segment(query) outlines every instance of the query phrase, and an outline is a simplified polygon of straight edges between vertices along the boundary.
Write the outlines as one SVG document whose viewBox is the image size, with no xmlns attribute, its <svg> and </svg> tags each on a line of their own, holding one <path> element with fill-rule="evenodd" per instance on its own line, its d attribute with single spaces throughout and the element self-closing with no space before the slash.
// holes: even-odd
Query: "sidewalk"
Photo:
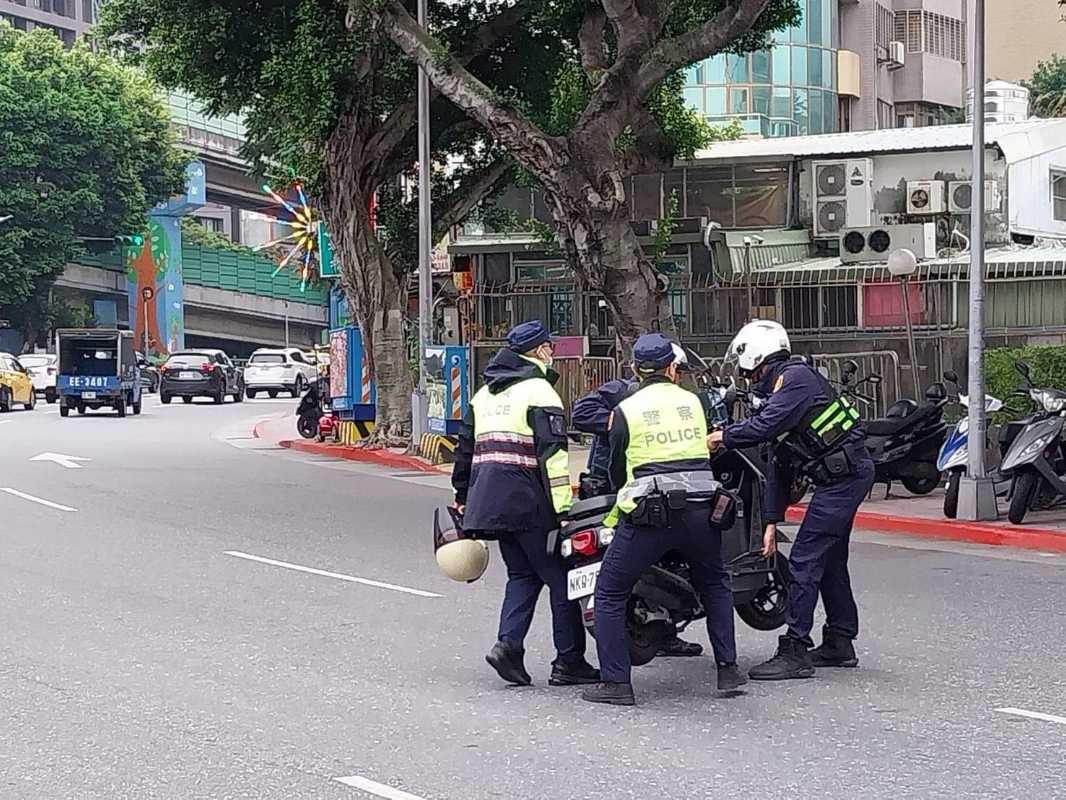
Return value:
<svg viewBox="0 0 1066 800">
<path fill-rule="evenodd" d="M 910 495 L 900 485 L 894 485 L 891 494 L 886 498 L 884 484 L 877 484 L 856 517 L 855 529 L 932 539 L 949 540 L 1051 552 L 1066 552 L 1066 507 L 1043 512 L 1032 512 L 1021 526 L 1011 525 L 1006 518 L 1006 499 L 999 498 L 1000 520 L 992 522 L 969 522 L 946 519 L 943 514 L 943 488 L 925 496 Z M 451 473 L 451 464 L 432 465 L 424 459 L 397 448 L 376 450 L 319 443 L 313 441 L 291 438 L 293 423 L 286 420 L 285 426 L 271 420 L 256 426 L 256 435 L 265 438 L 286 437 L 277 442 L 279 446 L 336 458 L 376 464 L 396 469 L 433 473 Z M 587 461 L 588 447 L 570 444 L 571 482 L 575 487 Z M 789 522 L 801 523 L 806 508 L 802 503 L 789 509 L 787 515 Z"/>
</svg>

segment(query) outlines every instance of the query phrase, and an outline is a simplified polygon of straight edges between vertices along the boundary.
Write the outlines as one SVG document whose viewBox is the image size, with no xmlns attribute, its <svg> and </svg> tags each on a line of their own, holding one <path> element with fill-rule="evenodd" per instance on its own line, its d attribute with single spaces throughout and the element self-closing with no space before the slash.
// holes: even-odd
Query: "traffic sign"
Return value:
<svg viewBox="0 0 1066 800">
<path fill-rule="evenodd" d="M 318 221 L 317 226 L 318 254 L 319 262 L 319 275 L 323 278 L 334 278 L 339 277 L 339 272 L 333 261 L 331 242 L 330 237 L 326 229 L 324 221 Z"/>
</svg>

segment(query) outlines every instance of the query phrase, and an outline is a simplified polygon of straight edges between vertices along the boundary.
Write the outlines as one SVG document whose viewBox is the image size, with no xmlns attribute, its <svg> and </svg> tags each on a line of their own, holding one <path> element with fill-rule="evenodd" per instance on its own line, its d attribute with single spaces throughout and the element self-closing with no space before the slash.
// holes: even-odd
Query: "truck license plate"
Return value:
<svg viewBox="0 0 1066 800">
<path fill-rule="evenodd" d="M 597 576 L 600 570 L 602 561 L 569 571 L 568 576 L 568 599 L 573 600 L 591 595 L 594 593 Z"/>
<path fill-rule="evenodd" d="M 96 400 L 97 396 L 96 392 L 90 391 L 86 391 L 81 394 L 82 399 L 91 400 Z"/>
</svg>

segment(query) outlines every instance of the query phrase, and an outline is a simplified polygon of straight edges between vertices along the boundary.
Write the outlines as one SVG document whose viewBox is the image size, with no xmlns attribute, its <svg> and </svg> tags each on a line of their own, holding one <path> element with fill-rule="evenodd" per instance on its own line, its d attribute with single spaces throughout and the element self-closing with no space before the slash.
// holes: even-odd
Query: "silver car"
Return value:
<svg viewBox="0 0 1066 800">
<path fill-rule="evenodd" d="M 26 354 L 18 357 L 19 362 L 23 365 L 31 377 L 35 394 L 44 397 L 48 403 L 55 403 L 57 398 L 56 384 L 57 380 L 57 356 L 53 354 Z"/>
</svg>

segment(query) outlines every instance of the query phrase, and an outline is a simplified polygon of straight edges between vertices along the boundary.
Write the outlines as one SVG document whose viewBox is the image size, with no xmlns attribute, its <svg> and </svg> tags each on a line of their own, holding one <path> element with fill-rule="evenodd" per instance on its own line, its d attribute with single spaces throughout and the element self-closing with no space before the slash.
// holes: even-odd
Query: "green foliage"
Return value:
<svg viewBox="0 0 1066 800">
<path fill-rule="evenodd" d="M 665 198 L 665 213 L 659 218 L 653 241 L 653 260 L 657 262 L 662 259 L 671 243 L 673 234 L 676 227 L 676 217 L 679 206 L 677 194 L 674 190 Z"/>
<path fill-rule="evenodd" d="M 1042 117 L 1066 117 L 1066 57 L 1054 54 L 1049 60 L 1040 62 L 1029 80 L 1023 82 L 1030 92 L 1031 111 L 1034 115 Z"/>
<path fill-rule="evenodd" d="M 227 251 L 248 254 L 256 254 L 253 249 L 245 245 L 232 241 L 225 236 L 207 228 L 190 217 L 182 217 L 181 222 L 181 228 L 183 241 L 192 244 Z"/>
<path fill-rule="evenodd" d="M 1054 388 L 1066 390 L 1066 347 L 1046 346 L 1035 346 L 1019 348 L 998 348 L 987 351 L 985 357 L 985 372 L 986 392 L 1006 402 L 1012 391 L 1026 388 L 1025 379 L 1015 370 L 1015 363 L 1020 362 L 1027 364 L 1030 369 L 1031 380 L 1035 386 L 1043 388 Z"/>
<path fill-rule="evenodd" d="M 48 291 L 65 266 L 80 251 L 83 238 L 112 240 L 116 236 L 146 229 L 146 210 L 183 188 L 184 157 L 174 144 L 167 114 L 152 85 L 142 76 L 80 46 L 67 51 L 53 34 L 39 28 L 28 34 L 16 31 L 5 22 L 0 25 L 0 212 L 13 218 L 0 224 L 0 305 L 5 316 L 23 320 L 24 330 L 34 331 L 58 312 L 48 305 Z"/>
</svg>

